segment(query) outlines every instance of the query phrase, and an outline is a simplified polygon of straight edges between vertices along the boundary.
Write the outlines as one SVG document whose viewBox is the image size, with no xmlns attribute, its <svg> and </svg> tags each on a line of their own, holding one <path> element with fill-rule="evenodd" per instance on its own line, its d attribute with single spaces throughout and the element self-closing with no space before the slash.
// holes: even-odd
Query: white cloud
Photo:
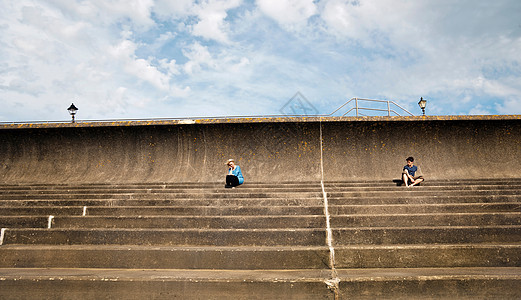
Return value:
<svg viewBox="0 0 521 300">
<path fill-rule="evenodd" d="M 257 0 L 256 3 L 262 12 L 286 28 L 300 27 L 306 24 L 309 18 L 317 13 L 317 8 L 313 0 Z"/>
<path fill-rule="evenodd" d="M 476 105 L 470 109 L 469 114 L 470 115 L 487 115 L 491 113 L 490 110 L 484 107 L 480 104 L 478 104 Z"/>
<path fill-rule="evenodd" d="M 203 2 L 195 8 L 195 12 L 199 18 L 199 22 L 193 26 L 192 34 L 211 40 L 213 39 L 222 43 L 228 43 L 229 41 L 227 32 L 229 31 L 228 25 L 224 20 L 227 16 L 227 10 L 238 7 L 242 2 L 242 0 L 209 0 Z"/>
<path fill-rule="evenodd" d="M 496 104 L 498 113 L 501 114 L 506 114 L 510 115 L 515 114 L 521 114 L 521 96 L 516 96 L 518 97 L 511 97 L 507 99 L 502 103 L 498 103 Z"/>
<path fill-rule="evenodd" d="M 201 71 L 203 67 L 215 68 L 215 63 L 209 52 L 207 47 L 203 46 L 199 43 L 195 43 L 183 51 L 184 56 L 190 60 L 184 64 L 184 70 L 187 74 L 192 75 Z"/>
<path fill-rule="evenodd" d="M 186 16 L 186 15 L 190 14 L 195 5 L 195 0 L 174 0 L 176 1 L 168 0 L 156 0 L 154 5 L 153 12 L 158 15 L 161 19 L 166 20 L 173 18 L 173 19 Z"/>
</svg>

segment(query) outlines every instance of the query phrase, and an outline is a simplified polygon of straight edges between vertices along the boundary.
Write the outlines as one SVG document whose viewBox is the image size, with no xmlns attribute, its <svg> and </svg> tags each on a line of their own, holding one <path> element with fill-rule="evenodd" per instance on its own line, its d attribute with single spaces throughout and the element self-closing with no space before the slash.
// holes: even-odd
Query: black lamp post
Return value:
<svg viewBox="0 0 521 300">
<path fill-rule="evenodd" d="M 425 115 L 425 110 L 427 101 L 421 97 L 420 101 L 418 103 L 419 107 L 422 109 L 422 113 L 424 117 Z"/>
<path fill-rule="evenodd" d="M 72 103 L 70 107 L 67 109 L 72 117 L 72 123 L 75 123 L 75 115 L 78 109 L 79 108 L 75 107 L 73 103 Z"/>
</svg>

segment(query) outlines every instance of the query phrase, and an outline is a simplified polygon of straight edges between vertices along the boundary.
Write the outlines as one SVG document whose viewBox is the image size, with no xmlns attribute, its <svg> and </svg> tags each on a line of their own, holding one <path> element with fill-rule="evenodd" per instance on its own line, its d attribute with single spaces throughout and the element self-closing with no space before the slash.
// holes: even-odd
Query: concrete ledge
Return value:
<svg viewBox="0 0 521 300">
<path fill-rule="evenodd" d="M 191 118 L 177 119 L 155 120 L 110 120 L 106 121 L 88 120 L 83 121 L 79 120 L 75 124 L 67 121 L 61 122 L 4 122 L 0 123 L 0 129 L 43 128 L 91 127 L 110 127 L 133 126 L 150 126 L 173 125 L 212 124 L 254 123 L 272 123 L 313 122 L 376 122 L 431 121 L 451 121 L 464 120 L 479 121 L 502 120 L 521 120 L 521 115 L 448 115 L 444 116 L 378 116 L 356 117 L 305 116 L 301 117 L 289 117 L 285 116 L 269 117 L 247 117 L 213 118 Z"/>
</svg>

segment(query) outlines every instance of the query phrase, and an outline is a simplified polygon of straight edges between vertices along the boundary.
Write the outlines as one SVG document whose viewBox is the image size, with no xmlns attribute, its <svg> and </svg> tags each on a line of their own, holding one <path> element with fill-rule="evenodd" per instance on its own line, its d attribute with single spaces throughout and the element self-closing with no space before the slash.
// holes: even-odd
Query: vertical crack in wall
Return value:
<svg viewBox="0 0 521 300">
<path fill-rule="evenodd" d="M 320 162 L 321 182 L 321 186 L 324 202 L 324 212 L 326 220 L 326 240 L 329 250 L 329 259 L 331 270 L 331 278 L 325 282 L 330 289 L 334 292 L 335 299 L 339 299 L 339 284 L 340 280 L 337 273 L 335 266 L 335 250 L 333 244 L 333 239 L 332 230 L 330 224 L 330 216 L 329 212 L 327 194 L 325 190 L 324 181 L 323 153 L 323 147 L 322 126 L 321 119 L 320 122 Z"/>
</svg>

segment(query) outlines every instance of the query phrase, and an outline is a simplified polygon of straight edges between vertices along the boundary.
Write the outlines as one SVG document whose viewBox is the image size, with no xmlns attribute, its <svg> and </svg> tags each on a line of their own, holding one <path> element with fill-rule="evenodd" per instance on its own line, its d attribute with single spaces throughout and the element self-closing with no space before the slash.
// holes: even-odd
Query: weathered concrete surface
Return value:
<svg viewBox="0 0 521 300">
<path fill-rule="evenodd" d="M 428 179 L 443 178 L 488 178 L 519 177 L 521 168 L 521 115 L 512 116 L 402 117 L 340 118 L 280 118 L 193 120 L 141 122 L 35 124 L 0 124 L 0 180 L 5 183 L 128 182 L 216 182 L 224 180 L 226 159 L 234 158 L 241 167 L 247 182 L 308 181 L 320 181 L 321 142 L 320 138 L 322 130 L 324 175 L 326 181 L 342 180 L 397 179 L 407 156 L 414 156 Z"/>
<path fill-rule="evenodd" d="M 181 298 L 186 299 L 334 299 L 334 295 L 327 287 L 325 282 L 329 277 L 329 270 L 234 270 L 217 272 L 206 270 L 191 270 L 65 269 L 4 269 L 4 274 L 0 276 L 0 298 L 5 299 L 25 299 L 29 298 L 48 299 L 78 298 L 85 299 L 115 298 L 122 299 L 140 299 L 144 298 L 165 299 Z M 350 269 L 338 270 L 340 281 L 340 299 L 516 299 L 521 297 L 519 286 L 519 274 L 517 268 L 462 268 L 458 269 L 436 268 L 430 269 Z"/>
</svg>

